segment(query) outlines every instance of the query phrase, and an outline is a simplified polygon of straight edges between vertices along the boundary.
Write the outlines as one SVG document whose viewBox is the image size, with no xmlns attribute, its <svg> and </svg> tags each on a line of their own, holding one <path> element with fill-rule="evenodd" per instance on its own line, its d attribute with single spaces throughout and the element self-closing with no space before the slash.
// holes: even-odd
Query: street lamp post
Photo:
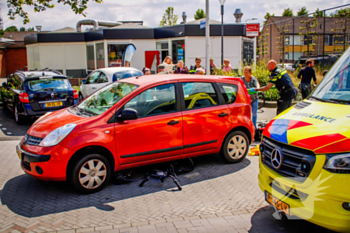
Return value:
<svg viewBox="0 0 350 233">
<path fill-rule="evenodd" d="M 250 18 L 252 19 L 247 19 L 245 22 L 252 20 L 257 20 L 257 18 Z"/>
<path fill-rule="evenodd" d="M 226 0 L 219 0 L 219 1 L 221 5 L 221 64 L 223 68 L 223 54 L 224 38 L 224 30 L 223 23 L 224 9 L 224 5 Z"/>
</svg>

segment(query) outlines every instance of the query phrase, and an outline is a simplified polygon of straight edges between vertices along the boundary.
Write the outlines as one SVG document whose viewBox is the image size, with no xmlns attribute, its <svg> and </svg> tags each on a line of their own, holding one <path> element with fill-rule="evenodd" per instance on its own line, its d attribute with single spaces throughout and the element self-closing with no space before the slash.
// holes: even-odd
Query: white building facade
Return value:
<svg viewBox="0 0 350 233">
<path fill-rule="evenodd" d="M 42 33 L 26 36 L 25 39 L 27 50 L 28 70 L 48 68 L 61 71 L 63 74 L 77 78 L 83 78 L 94 69 L 122 65 L 123 54 L 127 46 L 131 44 L 135 46 L 136 50 L 130 64 L 131 66 L 141 70 L 144 67 L 148 67 L 155 73 L 157 65 L 161 63 L 165 56 L 170 55 L 173 59 L 173 63 L 177 63 L 180 60 L 184 60 L 186 66 L 194 65 L 196 56 L 202 58 L 202 66 L 205 66 L 205 40 L 204 29 L 200 29 L 199 24 L 193 24 L 189 23 L 187 24 L 161 28 L 149 28 L 141 26 L 124 26 L 85 32 L 51 33 Z M 229 59 L 233 68 L 240 66 L 241 62 L 251 63 L 256 61 L 256 47 L 255 38 L 250 38 L 245 36 L 245 24 L 226 24 L 224 27 L 224 58 Z M 209 57 L 214 59 L 214 63 L 219 67 L 221 64 L 221 25 L 217 24 L 211 24 L 210 32 Z"/>
</svg>

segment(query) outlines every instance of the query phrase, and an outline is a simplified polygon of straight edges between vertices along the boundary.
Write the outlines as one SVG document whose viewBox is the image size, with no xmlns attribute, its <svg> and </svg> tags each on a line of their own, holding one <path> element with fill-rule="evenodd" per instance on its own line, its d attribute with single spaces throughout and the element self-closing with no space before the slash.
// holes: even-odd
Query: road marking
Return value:
<svg viewBox="0 0 350 233">
<path fill-rule="evenodd" d="M 2 128 L 2 130 L 7 130 L 7 128 Z"/>
<path fill-rule="evenodd" d="M 9 135 L 13 134 L 11 132 L 7 132 L 8 136 Z"/>
</svg>

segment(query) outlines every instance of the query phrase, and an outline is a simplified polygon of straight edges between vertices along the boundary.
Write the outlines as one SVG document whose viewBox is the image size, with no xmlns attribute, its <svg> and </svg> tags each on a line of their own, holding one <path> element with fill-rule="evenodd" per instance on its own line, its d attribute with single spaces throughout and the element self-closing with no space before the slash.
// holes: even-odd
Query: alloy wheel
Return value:
<svg viewBox="0 0 350 233">
<path fill-rule="evenodd" d="M 239 135 L 234 135 L 230 140 L 227 147 L 227 151 L 229 156 L 234 159 L 239 159 L 243 157 L 245 155 L 246 151 L 246 144 L 247 146 L 246 140 L 243 136 Z"/>
<path fill-rule="evenodd" d="M 102 185 L 105 180 L 107 176 L 107 170 L 106 166 L 101 160 L 97 159 L 94 159 L 87 161 L 81 168 L 79 172 L 79 179 L 80 183 L 84 188 L 89 189 L 95 189 Z"/>
</svg>

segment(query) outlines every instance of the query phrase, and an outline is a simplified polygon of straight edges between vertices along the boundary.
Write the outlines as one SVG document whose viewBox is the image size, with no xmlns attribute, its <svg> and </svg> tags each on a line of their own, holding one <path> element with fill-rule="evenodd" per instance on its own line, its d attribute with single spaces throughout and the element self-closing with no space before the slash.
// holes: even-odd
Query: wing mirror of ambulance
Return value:
<svg viewBox="0 0 350 233">
<path fill-rule="evenodd" d="M 324 72 L 323 70 L 323 76 L 327 76 L 326 75 L 328 71 L 329 70 L 325 70 Z"/>
<path fill-rule="evenodd" d="M 82 84 L 86 84 L 87 80 L 86 82 L 86 79 L 82 80 L 81 81 Z"/>
<path fill-rule="evenodd" d="M 123 110 L 121 114 L 117 116 L 117 121 L 120 122 L 128 120 L 133 120 L 138 119 L 138 114 L 137 110 L 129 108 L 127 108 Z"/>
</svg>

